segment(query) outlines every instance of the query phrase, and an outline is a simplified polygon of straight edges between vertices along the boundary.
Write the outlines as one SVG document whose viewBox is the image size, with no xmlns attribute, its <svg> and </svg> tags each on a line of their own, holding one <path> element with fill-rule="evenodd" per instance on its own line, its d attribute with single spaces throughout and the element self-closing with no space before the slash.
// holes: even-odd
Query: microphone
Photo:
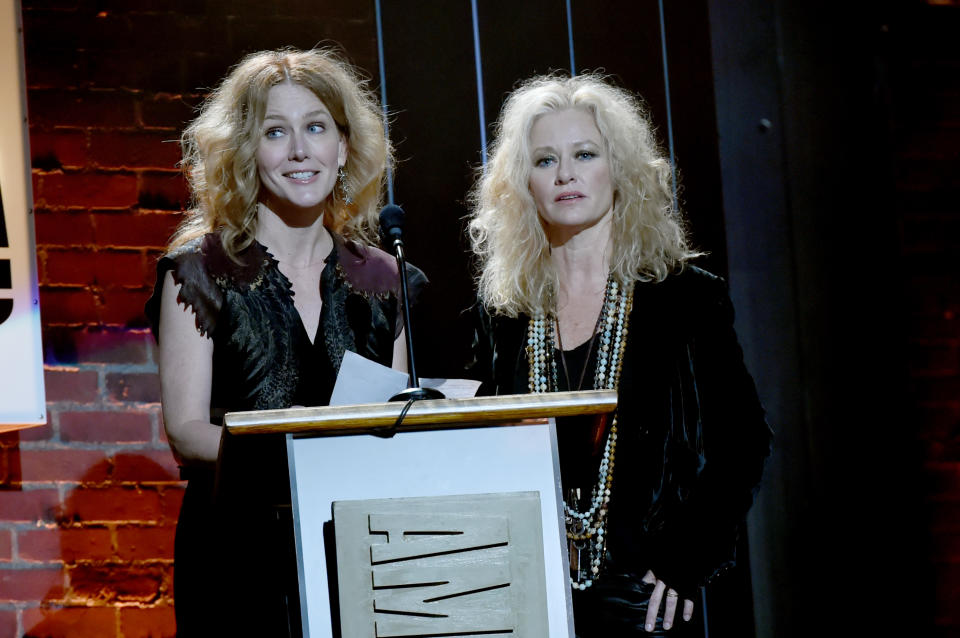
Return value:
<svg viewBox="0 0 960 638">
<path fill-rule="evenodd" d="M 403 237 L 405 213 L 399 206 L 389 204 L 382 209 L 379 216 L 381 241 L 389 250 L 395 254 L 400 277 L 401 301 L 406 339 L 407 359 L 409 371 L 408 388 L 390 398 L 390 401 L 411 401 L 425 399 L 442 399 L 446 397 L 439 391 L 432 388 L 422 388 L 417 375 L 414 358 L 413 335 L 411 321 Z"/>
<path fill-rule="evenodd" d="M 402 239 L 405 221 L 405 213 L 401 207 L 391 204 L 384 207 L 381 211 L 379 217 L 379 226 L 382 243 L 394 252 L 396 243 L 403 244 Z"/>
</svg>

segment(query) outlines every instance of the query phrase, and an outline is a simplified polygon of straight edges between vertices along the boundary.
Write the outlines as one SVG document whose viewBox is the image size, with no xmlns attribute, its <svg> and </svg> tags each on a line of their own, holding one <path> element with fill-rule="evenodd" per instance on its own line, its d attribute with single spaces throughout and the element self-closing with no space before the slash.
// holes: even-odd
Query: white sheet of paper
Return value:
<svg viewBox="0 0 960 638">
<path fill-rule="evenodd" d="M 420 379 L 420 386 L 437 389 L 444 394 L 447 399 L 457 399 L 474 397 L 481 383 L 482 382 L 469 379 L 452 379 L 431 378 L 427 379 Z"/>
<path fill-rule="evenodd" d="M 408 375 L 365 358 L 351 351 L 345 351 L 329 405 L 345 405 L 386 402 L 394 395 L 407 387 Z M 421 387 L 435 388 L 443 393 L 446 398 L 468 398 L 474 396 L 481 382 L 467 379 L 420 379 Z"/>
</svg>

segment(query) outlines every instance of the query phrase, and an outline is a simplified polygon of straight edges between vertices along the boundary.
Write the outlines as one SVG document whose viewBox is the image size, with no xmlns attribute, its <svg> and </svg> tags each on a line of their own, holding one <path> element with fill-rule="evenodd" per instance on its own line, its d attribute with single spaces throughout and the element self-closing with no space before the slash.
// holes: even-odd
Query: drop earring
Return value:
<svg viewBox="0 0 960 638">
<path fill-rule="evenodd" d="M 350 205 L 353 204 L 353 200 L 347 189 L 346 180 L 346 175 L 343 166 L 338 167 L 337 182 L 337 187 L 339 191 L 339 195 L 346 205 Z"/>
</svg>

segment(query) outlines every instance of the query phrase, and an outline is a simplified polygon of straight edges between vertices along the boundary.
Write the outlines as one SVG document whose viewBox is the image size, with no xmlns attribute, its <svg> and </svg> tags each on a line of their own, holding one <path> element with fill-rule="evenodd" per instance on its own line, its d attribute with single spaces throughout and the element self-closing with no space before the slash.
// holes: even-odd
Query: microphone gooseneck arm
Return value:
<svg viewBox="0 0 960 638">
<path fill-rule="evenodd" d="M 411 318 L 408 291 L 408 284 L 403 241 L 399 238 L 395 238 L 393 243 L 399 274 L 401 289 L 401 299 L 407 356 L 407 362 L 409 373 L 408 388 L 419 388 L 420 384 L 415 365 L 413 349 L 413 340 Z"/>
</svg>

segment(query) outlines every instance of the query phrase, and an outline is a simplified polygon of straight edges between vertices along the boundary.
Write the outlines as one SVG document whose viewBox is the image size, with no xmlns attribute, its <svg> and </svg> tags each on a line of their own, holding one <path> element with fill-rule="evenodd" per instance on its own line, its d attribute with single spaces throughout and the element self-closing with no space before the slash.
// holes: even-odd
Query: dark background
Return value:
<svg viewBox="0 0 960 638">
<path fill-rule="evenodd" d="M 504 96 L 522 77 L 570 66 L 570 37 L 577 70 L 602 70 L 645 98 L 665 146 L 671 129 L 681 186 L 680 199 L 706 267 L 729 278 L 743 348 L 776 435 L 776 448 L 750 521 L 740 569 L 707 592 L 712 636 L 890 635 L 960 637 L 960 280 L 957 276 L 960 193 L 960 3 L 948 0 L 847 3 L 796 0 L 664 1 L 662 25 L 656 0 L 571 1 L 555 0 L 477 0 L 484 111 L 488 134 Z M 59 397 L 50 409 L 52 437 L 36 436 L 26 450 L 60 449 L 68 411 L 156 409 L 155 364 L 143 329 L 142 304 L 152 283 L 152 267 L 187 200 L 173 142 L 203 96 L 244 53 L 266 48 L 338 42 L 381 90 L 375 3 L 343 0 L 257 2 L 250 0 L 22 0 L 46 365 Z M 459 313 L 474 300 L 464 230 L 464 197 L 482 157 L 472 6 L 467 0 L 382 1 L 383 75 L 398 159 L 394 199 L 409 212 L 408 255 L 433 279 L 415 323 L 421 375 L 458 375 L 466 341 Z M 171 592 L 164 583 L 137 599 L 137 610 L 168 609 Z M 77 603 L 76 614 L 133 604 L 100 595 Z M 2 439 L 4 458 L 19 458 L 19 444 Z M 27 601 L 13 611 L 21 628 L 27 627 Z M 82 450 L 116 449 L 116 443 L 93 442 Z M 109 383 L 114 373 L 132 381 L 118 389 Z M 95 382 L 82 400 L 75 384 Z"/>
</svg>

